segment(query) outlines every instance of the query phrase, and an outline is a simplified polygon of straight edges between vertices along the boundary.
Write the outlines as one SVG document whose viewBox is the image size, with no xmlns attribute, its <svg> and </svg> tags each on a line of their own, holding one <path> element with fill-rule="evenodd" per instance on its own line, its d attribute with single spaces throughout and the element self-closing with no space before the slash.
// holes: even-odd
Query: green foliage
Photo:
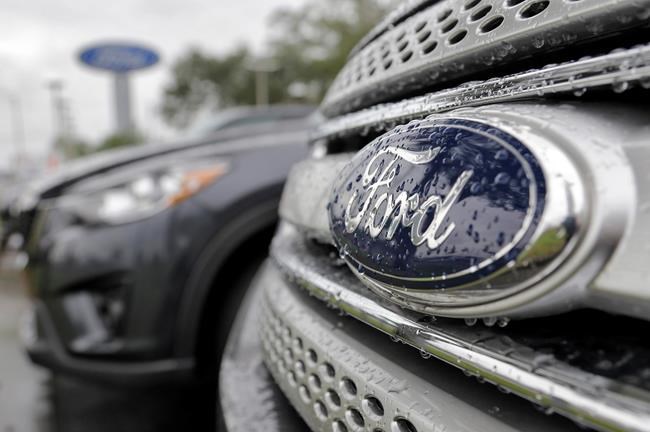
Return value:
<svg viewBox="0 0 650 432">
<path fill-rule="evenodd" d="M 55 142 L 55 149 L 64 159 L 69 160 L 78 158 L 98 152 L 108 150 L 142 144 L 145 138 L 137 132 L 133 131 L 131 132 L 124 132 L 111 134 L 102 140 L 97 144 L 92 145 L 74 136 L 60 136 Z"/>
<path fill-rule="evenodd" d="M 163 117 L 171 124 L 177 126 L 186 126 L 190 121 L 194 113 L 205 105 L 218 106 L 227 106 L 237 104 L 250 104 L 254 102 L 254 78 L 251 74 L 244 71 L 244 64 L 250 56 L 247 47 L 238 47 L 234 51 L 221 56 L 209 56 L 196 49 L 192 49 L 186 54 L 177 60 L 172 70 L 173 81 L 165 87 L 162 111 Z"/>
<path fill-rule="evenodd" d="M 62 155 L 66 159 L 72 159 L 84 156 L 93 152 L 93 148 L 86 142 L 74 136 L 60 136 L 54 141 L 54 146 L 57 152 Z"/>
<path fill-rule="evenodd" d="M 271 19 L 271 26 L 274 30 L 270 42 L 270 49 L 275 59 L 289 72 L 291 82 L 303 82 L 311 85 L 316 90 L 312 96 L 312 102 L 318 102 L 346 61 L 350 51 L 383 17 L 392 6 L 394 2 L 373 0 L 336 0 L 320 1 L 316 0 L 308 3 L 299 9 L 282 9 L 275 12 Z"/>
<path fill-rule="evenodd" d="M 143 137 L 139 133 L 135 132 L 123 132 L 113 134 L 106 137 L 94 151 L 102 151 L 114 149 L 124 147 L 138 145 L 143 142 Z"/>
<path fill-rule="evenodd" d="M 264 60 L 272 60 L 279 68 L 269 74 L 269 103 L 300 101 L 318 103 L 338 72 L 342 68 L 351 49 L 395 4 L 395 0 L 311 0 L 299 8 L 282 8 L 273 13 L 269 22 L 271 33 L 265 52 Z M 165 87 L 161 113 L 168 123 L 177 127 L 187 127 L 199 110 L 220 108 L 239 105 L 250 105 L 255 103 L 255 74 L 251 69 L 260 59 L 253 55 L 247 47 L 241 46 L 223 55 L 215 56 L 193 49 L 178 59 L 173 66 L 171 82 Z"/>
</svg>

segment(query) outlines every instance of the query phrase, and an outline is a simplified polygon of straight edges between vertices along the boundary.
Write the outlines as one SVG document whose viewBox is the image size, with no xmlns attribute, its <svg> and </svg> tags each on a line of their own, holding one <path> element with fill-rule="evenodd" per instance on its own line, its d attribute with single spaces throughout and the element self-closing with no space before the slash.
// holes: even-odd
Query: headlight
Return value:
<svg viewBox="0 0 650 432">
<path fill-rule="evenodd" d="M 225 174 L 229 166 L 224 162 L 218 162 L 207 165 L 197 165 L 181 168 L 164 168 L 134 175 L 127 180 L 120 179 L 116 181 L 109 178 L 84 187 L 60 199 L 56 205 L 66 209 L 87 223 L 103 223 L 114 224 L 130 222 L 148 217 L 166 208 L 174 206 L 195 194 Z"/>
</svg>

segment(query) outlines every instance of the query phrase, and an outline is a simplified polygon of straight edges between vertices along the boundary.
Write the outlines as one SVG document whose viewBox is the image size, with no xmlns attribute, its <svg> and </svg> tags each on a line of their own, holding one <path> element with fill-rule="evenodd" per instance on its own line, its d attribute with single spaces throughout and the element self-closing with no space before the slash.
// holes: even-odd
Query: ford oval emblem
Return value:
<svg viewBox="0 0 650 432">
<path fill-rule="evenodd" d="M 546 185 L 544 173 L 537 158 L 521 141 L 505 131 L 477 121 L 453 118 L 439 118 L 413 122 L 397 128 L 378 138 L 361 150 L 343 170 L 333 190 L 329 208 L 330 228 L 336 244 L 345 260 L 365 282 L 374 287 L 381 287 L 399 293 L 438 291 L 461 287 L 490 288 L 484 281 L 509 269 L 529 246 L 545 209 Z"/>
</svg>

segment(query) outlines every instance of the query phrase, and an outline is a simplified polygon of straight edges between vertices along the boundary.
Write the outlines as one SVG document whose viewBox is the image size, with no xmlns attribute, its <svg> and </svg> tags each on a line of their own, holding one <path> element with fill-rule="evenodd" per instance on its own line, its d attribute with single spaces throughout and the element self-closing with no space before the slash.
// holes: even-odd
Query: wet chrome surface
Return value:
<svg viewBox="0 0 650 432">
<path fill-rule="evenodd" d="M 419 96 L 396 103 L 379 104 L 363 110 L 328 120 L 321 125 L 311 137 L 315 140 L 324 139 L 361 133 L 365 134 L 372 130 L 384 131 L 411 119 L 422 118 L 430 114 L 444 112 L 463 107 L 482 105 L 492 103 L 509 102 L 563 94 L 578 98 L 587 92 L 604 87 L 617 93 L 624 92 L 636 86 L 650 88 L 650 46 L 646 45 L 634 48 L 617 50 L 607 54 L 560 64 L 550 65 L 542 69 L 530 71 L 484 81 L 474 81 L 452 88 Z"/>
<path fill-rule="evenodd" d="M 441 297 L 435 302 L 418 304 L 400 293 L 393 292 L 392 301 L 436 315 L 464 317 L 506 316 L 526 317 L 553 314 L 586 306 L 646 319 L 650 304 L 646 287 L 647 273 L 643 265 L 630 265 L 648 257 L 648 218 L 644 216 L 649 208 L 650 192 L 645 185 L 647 170 L 643 167 L 650 156 L 646 131 L 650 125 L 644 105 L 571 101 L 542 104 L 526 103 L 495 105 L 461 109 L 445 114 L 432 115 L 431 119 L 463 118 L 486 122 L 511 133 L 529 146 L 543 163 L 548 186 L 546 210 L 548 218 L 538 226 L 536 246 L 527 250 L 527 258 L 517 262 L 518 275 L 498 285 L 496 280 L 486 282 L 484 294 L 505 293 L 509 296 L 472 307 L 461 306 L 460 302 L 477 300 L 476 292 L 469 291 L 465 297 L 448 290 L 439 294 L 448 296 L 445 309 Z M 334 243 L 331 237 L 327 239 L 328 229 L 326 203 L 321 198 L 301 199 L 307 189 L 315 193 L 330 193 L 324 186 L 311 187 L 320 182 L 335 184 L 344 165 L 343 159 L 352 156 L 340 154 L 330 162 L 329 156 L 307 162 L 290 176 L 281 208 L 282 217 L 321 239 Z M 540 265 L 546 264 L 545 269 L 532 276 L 523 273 L 532 256 L 547 257 L 561 250 L 556 261 L 541 260 Z M 309 177 L 299 176 L 309 171 Z"/>
<path fill-rule="evenodd" d="M 259 333 L 263 312 L 262 301 L 262 286 L 266 287 L 269 283 L 258 275 L 252 282 L 245 299 L 239 309 L 225 348 L 219 371 L 219 397 L 224 423 L 228 432 L 264 431 L 269 432 L 302 432 L 309 429 L 293 409 L 265 366 L 263 357 L 262 340 Z"/>
<path fill-rule="evenodd" d="M 264 349 L 264 360 L 275 380 L 296 409 L 314 430 L 329 432 L 342 425 L 348 430 L 428 432 L 454 431 L 481 432 L 572 430 L 579 428 L 561 417 L 539 412 L 530 404 L 516 396 L 503 393 L 490 386 L 482 386 L 450 366 L 414 352 L 411 347 L 391 341 L 388 337 L 358 321 L 323 307 L 322 303 L 298 288 L 286 283 L 275 268 L 269 266 L 261 271 L 258 284 L 253 287 L 263 292 L 258 328 Z"/>
<path fill-rule="evenodd" d="M 418 349 L 426 356 L 433 356 L 517 395 L 532 401 L 551 411 L 560 413 L 580 423 L 602 430 L 650 430 L 650 394 L 646 391 L 606 377 L 581 370 L 540 351 L 535 351 L 510 339 L 505 340 L 487 328 L 479 334 L 455 320 L 434 322 L 422 315 L 400 309 L 368 291 L 344 268 L 333 266 L 331 257 L 326 254 L 319 254 L 292 228 L 285 224 L 277 235 L 272 248 L 272 256 L 289 281 L 297 284 L 330 305 L 374 328 Z M 495 320 L 485 320 L 490 325 L 508 322 Z"/>
<path fill-rule="evenodd" d="M 541 56 L 562 48 L 568 48 L 598 38 L 605 38 L 622 30 L 645 25 L 650 14 L 650 0 L 555 1 L 541 0 L 514 1 L 494 0 L 470 1 L 448 0 L 439 2 L 429 7 L 430 2 L 422 1 L 423 10 L 405 19 L 408 8 L 418 10 L 417 6 L 408 5 L 388 19 L 395 23 L 387 26 L 382 34 L 371 33 L 369 42 L 351 57 L 332 85 L 324 101 L 323 110 L 328 115 L 335 115 L 365 107 L 374 103 L 445 82 L 480 73 L 484 76 L 487 71 L 535 56 Z"/>
<path fill-rule="evenodd" d="M 457 306 L 502 296 L 542 269 L 560 255 L 566 255 L 566 248 L 575 243 L 574 237 L 583 218 L 583 192 L 578 174 L 566 157 L 549 143 L 539 139 L 523 142 L 490 122 L 467 120 L 471 115 L 468 111 L 464 117 L 434 117 L 395 128 L 363 148 L 337 176 L 329 203 L 330 229 L 342 256 L 357 275 L 371 287 L 392 297 L 401 297 L 421 307 L 431 304 Z M 553 245 L 542 250 L 538 244 L 542 237 Z"/>
</svg>

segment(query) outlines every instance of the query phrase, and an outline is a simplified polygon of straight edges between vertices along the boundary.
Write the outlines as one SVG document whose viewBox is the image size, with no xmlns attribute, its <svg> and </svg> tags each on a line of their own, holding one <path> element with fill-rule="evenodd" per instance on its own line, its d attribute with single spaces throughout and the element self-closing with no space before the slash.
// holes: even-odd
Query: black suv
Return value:
<svg viewBox="0 0 650 432">
<path fill-rule="evenodd" d="M 10 234 L 23 236 L 28 260 L 26 274 L 34 306 L 21 332 L 31 361 L 56 371 L 110 383 L 135 384 L 187 383 L 214 372 L 233 317 L 248 282 L 264 256 L 276 224 L 280 193 L 291 165 L 307 156 L 307 136 L 313 107 L 303 106 L 275 106 L 234 110 L 207 125 L 202 135 L 170 144 L 142 146 L 100 154 L 65 166 L 57 176 L 27 186 L 14 200 L 5 215 L 11 215 L 5 224 Z"/>
</svg>

